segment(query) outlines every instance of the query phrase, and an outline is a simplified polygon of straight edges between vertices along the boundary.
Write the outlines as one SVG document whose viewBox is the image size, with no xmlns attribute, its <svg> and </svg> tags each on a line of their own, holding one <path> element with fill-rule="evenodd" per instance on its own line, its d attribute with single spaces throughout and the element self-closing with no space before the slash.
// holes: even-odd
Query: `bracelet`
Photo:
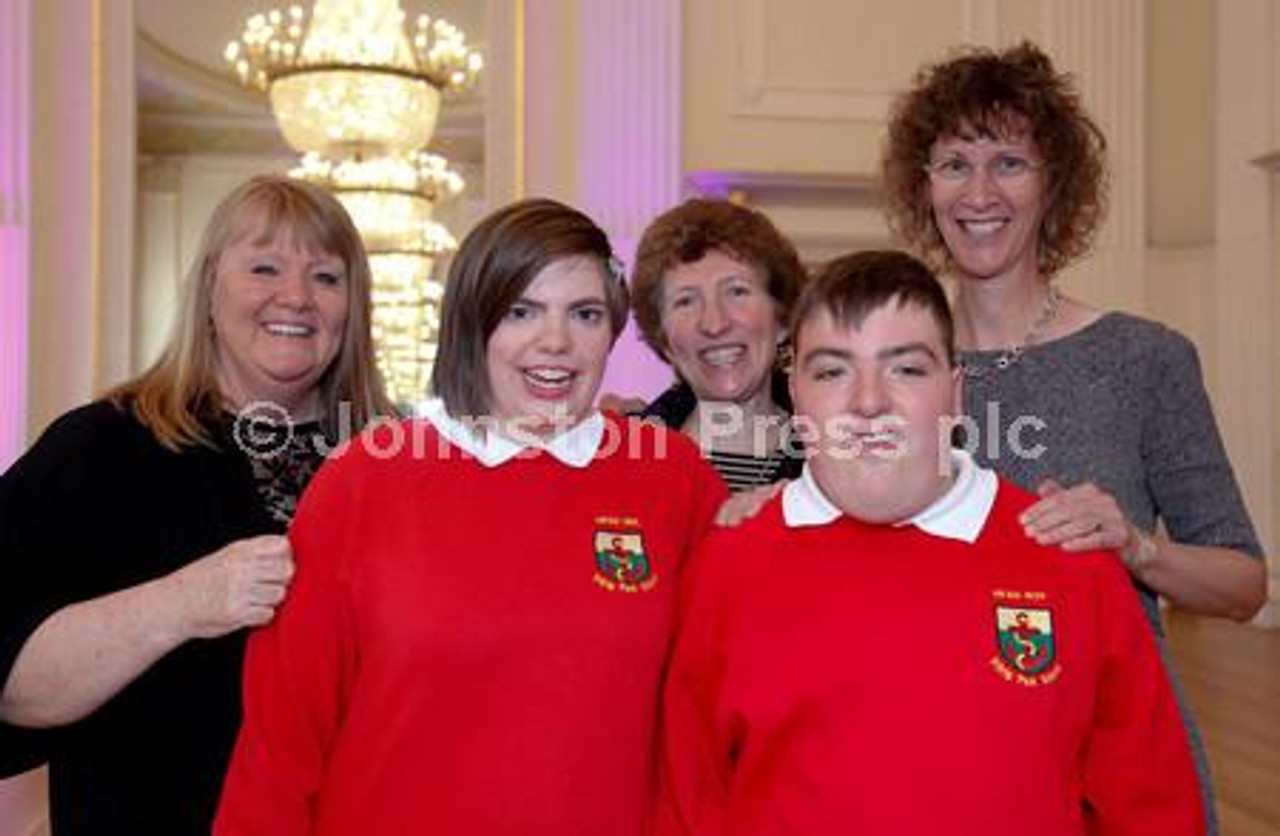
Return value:
<svg viewBox="0 0 1280 836">
<path fill-rule="evenodd" d="M 1134 527 L 1134 542 L 1119 551 L 1121 559 L 1130 572 L 1136 575 L 1155 559 L 1159 546 L 1153 537 Z"/>
</svg>

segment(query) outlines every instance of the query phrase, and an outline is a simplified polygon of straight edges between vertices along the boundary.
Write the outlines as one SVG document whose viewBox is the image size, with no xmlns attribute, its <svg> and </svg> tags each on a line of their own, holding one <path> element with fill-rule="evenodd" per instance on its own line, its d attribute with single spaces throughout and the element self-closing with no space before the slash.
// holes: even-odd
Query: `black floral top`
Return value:
<svg viewBox="0 0 1280 836">
<path fill-rule="evenodd" d="M 269 516 L 286 527 L 294 517 L 301 494 L 324 460 L 326 454 L 333 446 L 323 433 L 317 421 L 294 425 L 257 421 L 250 432 L 233 432 L 233 440 L 249 460 L 256 489 Z"/>
</svg>

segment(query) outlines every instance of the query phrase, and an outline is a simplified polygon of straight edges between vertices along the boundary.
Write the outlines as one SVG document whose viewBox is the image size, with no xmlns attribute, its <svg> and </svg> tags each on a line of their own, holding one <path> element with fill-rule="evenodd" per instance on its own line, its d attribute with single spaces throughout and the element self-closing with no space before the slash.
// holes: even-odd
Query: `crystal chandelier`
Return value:
<svg viewBox="0 0 1280 836">
<path fill-rule="evenodd" d="M 335 193 L 352 216 L 368 248 L 373 276 L 373 327 L 380 367 L 393 400 L 412 405 L 424 396 L 434 355 L 441 285 L 432 277 L 436 259 L 457 247 L 452 235 L 432 217 L 437 201 L 456 196 L 465 184 L 442 157 L 424 152 L 435 130 L 442 94 L 470 87 L 483 65 L 479 54 L 468 47 L 460 30 L 445 21 L 419 15 L 410 38 L 399 0 L 316 0 L 310 16 L 299 6 L 256 15 L 248 20 L 240 40 L 227 45 L 226 56 L 243 85 L 265 90 L 286 141 L 303 156 L 291 175 L 323 185 Z"/>
</svg>

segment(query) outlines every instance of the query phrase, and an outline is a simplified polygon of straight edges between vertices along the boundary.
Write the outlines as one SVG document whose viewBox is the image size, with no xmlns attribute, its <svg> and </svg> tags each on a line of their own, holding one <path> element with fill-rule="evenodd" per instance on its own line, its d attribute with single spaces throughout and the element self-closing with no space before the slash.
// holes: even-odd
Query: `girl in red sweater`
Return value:
<svg viewBox="0 0 1280 836">
<path fill-rule="evenodd" d="M 597 411 L 592 405 L 609 351 L 626 318 L 627 296 L 604 232 L 582 213 L 549 200 L 529 200 L 503 208 L 482 221 L 461 245 L 448 279 L 431 400 L 423 418 L 381 426 L 354 441 L 323 467 L 303 501 L 290 535 L 298 568 L 291 596 L 272 625 L 252 637 L 245 666 L 245 720 L 225 786 L 215 834 L 624 834 L 643 833 L 653 814 L 657 701 L 684 555 L 708 528 L 726 488 L 684 436 Z"/>
</svg>

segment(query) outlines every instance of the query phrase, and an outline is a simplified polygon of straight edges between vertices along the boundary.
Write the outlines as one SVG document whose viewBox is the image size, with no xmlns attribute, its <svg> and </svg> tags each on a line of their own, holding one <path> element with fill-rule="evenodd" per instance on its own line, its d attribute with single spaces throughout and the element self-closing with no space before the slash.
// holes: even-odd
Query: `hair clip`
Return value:
<svg viewBox="0 0 1280 836">
<path fill-rule="evenodd" d="M 608 258 L 606 264 L 607 270 L 614 279 L 621 284 L 625 284 L 626 276 L 626 266 L 622 260 L 615 255 L 611 254 Z"/>
</svg>

